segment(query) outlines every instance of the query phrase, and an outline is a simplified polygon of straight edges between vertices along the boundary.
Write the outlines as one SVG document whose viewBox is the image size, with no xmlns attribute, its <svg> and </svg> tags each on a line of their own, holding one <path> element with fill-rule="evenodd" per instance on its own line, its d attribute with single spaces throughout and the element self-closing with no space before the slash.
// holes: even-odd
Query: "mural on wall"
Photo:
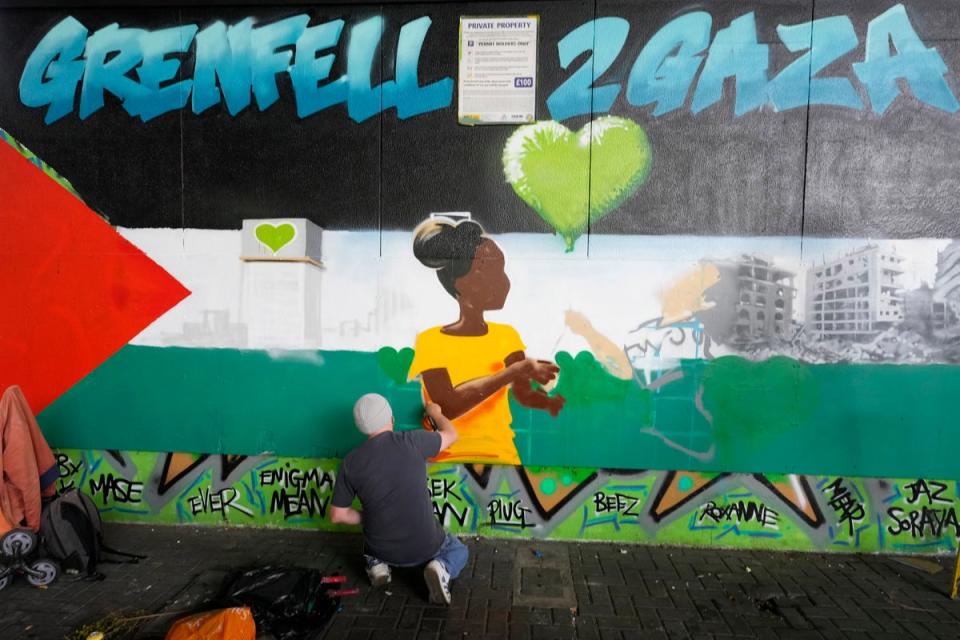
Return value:
<svg viewBox="0 0 960 640">
<path fill-rule="evenodd" d="M 856 479 L 834 476 L 768 476 L 648 471 L 629 472 L 602 470 L 442 463 L 430 466 L 426 487 L 433 501 L 435 515 L 448 529 L 462 534 L 683 544 L 730 547 L 770 547 L 808 550 L 912 553 L 953 550 L 960 541 L 957 484 L 926 479 Z M 57 453 L 61 488 L 77 487 L 91 495 L 105 519 L 158 523 L 205 524 L 341 529 L 326 518 L 338 462 L 334 460 L 261 456 L 245 457 L 63 449 Z"/>
<path fill-rule="evenodd" d="M 609 284 L 636 280 L 651 262 L 668 275 L 647 286 L 645 319 L 612 335 L 569 304 L 576 297 L 594 318 L 617 319 L 621 300 L 597 284 L 598 272 L 575 253 L 542 259 L 532 236 L 488 238 L 478 223 L 431 218 L 416 233 L 415 250 L 399 254 L 400 233 L 389 239 L 390 269 L 371 279 L 337 251 L 337 231 L 324 234 L 326 264 L 239 261 L 235 247 L 218 257 L 208 240 L 202 252 L 174 248 L 182 236 L 159 230 L 121 230 L 194 293 L 185 302 L 146 329 L 128 346 L 79 382 L 40 415 L 54 442 L 76 446 L 105 439 L 124 447 L 188 442 L 197 451 L 237 453 L 312 451 L 325 456 L 341 456 L 359 440 L 349 426 L 349 400 L 372 388 L 388 394 L 406 428 L 419 426 L 421 395 L 439 399 L 471 437 L 449 460 L 506 464 L 676 468 L 764 472 L 841 470 L 851 476 L 932 469 L 948 473 L 948 460 L 929 460 L 922 452 L 954 441 L 956 434 L 922 430 L 905 445 L 918 454 L 907 458 L 878 434 L 899 434 L 904 420 L 943 422 L 957 368 L 930 367 L 930 362 L 952 362 L 958 328 L 950 296 L 953 242 L 920 240 L 858 245 L 859 241 L 824 240 L 819 243 L 839 256 L 807 266 L 787 253 L 797 266 L 779 267 L 775 260 L 742 254 L 736 259 L 701 258 L 695 242 L 686 240 L 690 257 L 678 261 L 676 247 L 650 248 L 645 261 L 609 261 Z M 383 302 L 385 290 L 418 290 L 403 311 L 367 322 L 366 336 L 342 332 L 352 312 L 349 305 L 326 309 L 312 301 L 337 281 L 353 300 Z M 196 336 L 172 349 L 169 328 L 220 302 L 239 299 L 239 332 L 210 326 L 206 344 Z M 940 276 L 940 293 L 913 304 L 931 319 L 923 336 L 901 326 L 907 319 L 899 280 L 909 275 L 897 247 L 912 258 L 912 279 Z M 505 253 L 520 254 L 521 274 L 523 287 L 510 297 L 514 319 L 536 319 L 538 330 L 523 342 L 509 324 L 486 322 L 484 313 L 505 307 L 510 284 L 505 272 Z M 458 320 L 423 332 L 420 319 L 433 317 L 453 300 Z M 246 230 L 273 255 L 282 248 L 261 222 Z M 903 399 L 921 391 L 931 401 L 922 414 Z M 855 309 L 849 322 L 832 321 L 839 300 Z M 356 252 L 364 232 L 348 232 L 341 251 Z M 784 240 L 749 239 L 740 244 L 783 248 Z M 284 403 L 263 388 L 264 375 L 283 390 Z M 214 429 L 194 429 L 196 415 L 213 416 Z M 544 279 L 563 279 L 567 294 L 556 295 Z M 791 286 L 791 275 L 805 270 L 806 287 Z M 808 357 L 811 342 L 823 353 L 840 352 L 835 357 Z M 871 362 L 922 363 L 888 370 Z M 209 385 L 230 371 L 231 385 Z M 318 326 L 338 327 L 334 335 L 309 328 Z M 823 452 L 824 440 L 838 441 L 834 451 Z M 869 414 L 857 404 L 870 392 Z M 802 323 L 793 314 L 802 307 L 808 314 Z M 852 410 L 865 416 L 861 422 L 850 422 Z M 275 231 L 292 223 L 266 223 Z M 929 246 L 944 248 L 930 257 Z M 316 387 L 333 391 L 318 397 Z M 235 239 L 238 232 L 215 232 Z"/>
<path fill-rule="evenodd" d="M 954 483 L 955 463 L 945 454 L 960 447 L 953 408 L 960 377 L 960 252 L 957 104 L 960 18 L 922 1 L 820 16 L 804 1 L 744 9 L 630 2 L 515 5 L 541 15 L 537 123 L 518 127 L 458 127 L 452 102 L 457 20 L 471 5 L 341 7 L 0 12 L 0 239 L 0 286 L 23 304 L 0 315 L 0 383 L 23 386 L 51 443 L 63 449 L 62 477 L 95 495 L 107 516 L 165 522 L 320 525 L 338 459 L 361 440 L 349 416 L 353 399 L 372 390 L 389 397 L 401 428 L 420 428 L 423 399 L 436 400 L 455 421 L 463 437 L 438 460 L 430 484 L 439 517 L 458 531 L 619 540 L 915 551 L 951 549 L 957 538 Z"/>
</svg>

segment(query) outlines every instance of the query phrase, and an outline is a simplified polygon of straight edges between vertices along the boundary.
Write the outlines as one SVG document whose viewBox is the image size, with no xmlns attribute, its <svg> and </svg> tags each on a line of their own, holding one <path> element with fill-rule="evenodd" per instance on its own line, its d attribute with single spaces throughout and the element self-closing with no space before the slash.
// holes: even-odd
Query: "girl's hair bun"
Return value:
<svg viewBox="0 0 960 640">
<path fill-rule="evenodd" d="M 424 265 L 435 270 L 441 283 L 450 294 L 456 297 L 455 281 L 470 271 L 477 249 L 484 238 L 483 228 L 476 221 L 466 220 L 456 222 L 447 218 L 430 218 L 421 223 L 414 231 L 413 251 L 416 258 Z"/>
</svg>

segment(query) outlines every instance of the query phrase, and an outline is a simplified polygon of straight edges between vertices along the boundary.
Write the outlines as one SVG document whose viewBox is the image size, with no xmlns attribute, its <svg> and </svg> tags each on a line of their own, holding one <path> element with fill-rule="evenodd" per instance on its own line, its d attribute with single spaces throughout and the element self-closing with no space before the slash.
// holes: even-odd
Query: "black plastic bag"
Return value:
<svg viewBox="0 0 960 640">
<path fill-rule="evenodd" d="M 336 585 L 330 584 L 318 570 L 304 568 L 265 567 L 242 571 L 227 578 L 223 595 L 224 600 L 233 604 L 249 606 L 252 610 L 258 631 L 268 631 L 278 640 L 310 640 L 319 636 L 332 616 L 339 609 L 340 599 L 336 592 Z"/>
</svg>

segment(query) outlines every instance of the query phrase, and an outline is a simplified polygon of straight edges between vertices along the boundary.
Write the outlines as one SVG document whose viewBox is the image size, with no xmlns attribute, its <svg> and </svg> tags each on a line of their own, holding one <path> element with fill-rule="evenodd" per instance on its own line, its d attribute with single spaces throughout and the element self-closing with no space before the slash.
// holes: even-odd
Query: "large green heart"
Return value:
<svg viewBox="0 0 960 640">
<path fill-rule="evenodd" d="M 403 385 L 407 383 L 407 377 L 414 355 L 414 350 L 408 347 L 397 350 L 391 347 L 383 347 L 377 352 L 376 357 L 378 364 L 387 376 L 397 385 Z"/>
<path fill-rule="evenodd" d="M 270 249 L 275 254 L 284 246 L 293 240 L 296 235 L 296 229 L 291 223 L 283 223 L 279 225 L 275 225 L 268 223 L 260 223 L 255 230 L 255 234 L 258 240 Z"/>
<path fill-rule="evenodd" d="M 652 158 L 652 149 L 644 130 L 636 123 L 628 119 L 606 115 L 593 121 L 575 133 L 555 121 L 546 121 L 520 127 L 508 139 L 503 152 L 503 163 L 506 179 L 518 196 L 565 239 L 567 252 L 572 251 L 577 238 L 587 230 L 588 221 L 597 221 L 615 209 L 643 185 L 649 174 Z"/>
</svg>

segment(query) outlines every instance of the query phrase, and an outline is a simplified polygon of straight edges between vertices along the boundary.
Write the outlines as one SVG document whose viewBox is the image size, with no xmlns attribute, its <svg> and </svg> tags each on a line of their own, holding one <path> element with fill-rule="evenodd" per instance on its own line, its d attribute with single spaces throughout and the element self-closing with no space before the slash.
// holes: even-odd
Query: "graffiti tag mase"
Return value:
<svg viewBox="0 0 960 640">
<path fill-rule="evenodd" d="M 188 98 L 196 115 L 224 101 L 231 116 L 251 105 L 251 91 L 261 112 L 279 100 L 276 75 L 289 74 L 299 117 L 304 118 L 335 105 L 346 104 L 349 117 L 358 123 L 394 106 L 400 119 L 450 107 L 454 84 L 450 76 L 420 87 L 418 73 L 421 49 L 432 21 L 427 15 L 403 24 L 399 32 L 394 78 L 374 88 L 369 82 L 384 29 L 384 17 L 374 16 L 351 26 L 346 46 L 346 73 L 337 79 L 328 78 L 337 54 L 330 52 L 340 44 L 345 22 L 339 19 L 308 27 L 310 16 L 303 14 L 255 27 L 253 17 L 229 26 L 219 21 L 201 30 L 194 24 L 151 31 L 112 24 L 91 34 L 76 18 L 66 17 L 46 34 L 28 57 L 18 86 L 23 105 L 46 109 L 47 125 L 73 113 L 79 84 L 79 118 L 85 119 L 104 106 L 105 91 L 120 98 L 127 113 L 145 121 L 186 106 Z M 866 108 L 851 81 L 842 77 L 813 77 L 860 44 L 849 16 L 831 16 L 794 25 L 778 25 L 777 34 L 789 52 L 802 54 L 773 78 L 769 78 L 769 45 L 759 43 L 754 11 L 736 18 L 710 38 L 714 21 L 708 12 L 694 11 L 673 19 L 651 37 L 634 62 L 627 78 L 626 99 L 635 108 L 654 104 L 653 117 L 682 108 L 699 71 L 690 109 L 694 115 L 720 101 L 727 78 L 736 80 L 735 115 L 739 116 L 770 104 L 779 111 L 812 105 L 832 105 L 858 110 Z M 853 64 L 853 72 L 866 89 L 873 111 L 882 115 L 902 90 L 897 81 L 902 79 L 919 101 L 953 114 L 960 106 L 943 76 L 949 70 L 936 49 L 926 47 L 913 28 L 903 4 L 897 4 L 868 23 L 864 60 Z M 546 100 L 553 120 L 608 112 L 623 88 L 620 82 L 594 86 L 625 47 L 631 24 L 622 17 L 604 17 L 587 22 L 568 33 L 557 44 L 560 66 L 565 70 L 585 53 L 591 54 Z M 174 83 L 182 61 L 174 56 L 187 53 L 193 45 L 196 54 L 192 76 Z"/>
<path fill-rule="evenodd" d="M 107 505 L 111 502 L 120 504 L 137 503 L 142 502 L 144 486 L 142 482 L 128 480 L 122 477 L 115 477 L 112 473 L 102 474 L 89 480 L 89 493 L 93 496 L 98 496 L 102 505 Z"/>
</svg>

